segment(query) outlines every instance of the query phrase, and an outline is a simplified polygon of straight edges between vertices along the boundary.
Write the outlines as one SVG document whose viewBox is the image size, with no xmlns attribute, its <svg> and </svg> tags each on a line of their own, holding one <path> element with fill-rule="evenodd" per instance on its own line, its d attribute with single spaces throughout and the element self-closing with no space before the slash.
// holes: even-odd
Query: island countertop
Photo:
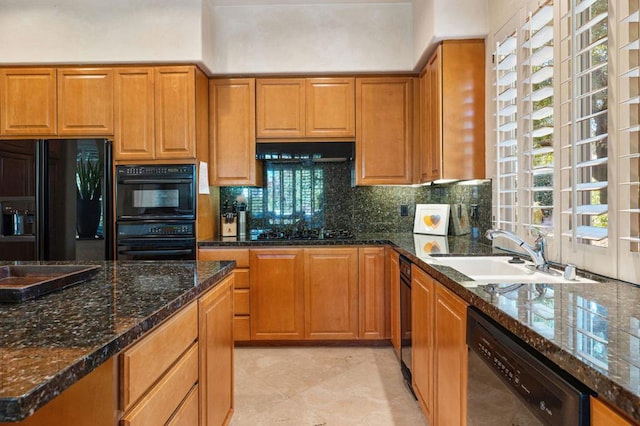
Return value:
<svg viewBox="0 0 640 426">
<path fill-rule="evenodd" d="M 108 261 L 104 262 L 72 262 L 77 264 L 101 266 L 101 270 L 93 279 L 35 299 L 15 304 L 0 303 L 0 421 L 18 421 L 31 414 L 167 318 L 216 284 L 233 270 L 236 262 L 188 261 L 163 262 Z M 71 262 L 20 262 L 20 264 L 70 264 Z M 0 266 L 10 265 L 14 262 L 0 262 Z"/>
<path fill-rule="evenodd" d="M 435 237 L 408 233 L 379 233 L 375 234 L 358 234 L 352 239 L 341 240 L 251 241 L 216 240 L 198 243 L 200 248 L 254 248 L 291 246 L 333 246 L 388 245 L 424 270 L 470 305 L 474 306 L 519 338 L 537 352 L 593 390 L 597 395 L 619 409 L 640 425 L 640 286 L 586 273 L 587 277 L 594 279 L 598 283 L 554 284 L 525 284 L 513 283 L 498 285 L 479 284 L 453 269 L 431 260 L 428 255 L 505 255 L 504 251 L 492 248 L 489 244 L 464 236 Z"/>
</svg>

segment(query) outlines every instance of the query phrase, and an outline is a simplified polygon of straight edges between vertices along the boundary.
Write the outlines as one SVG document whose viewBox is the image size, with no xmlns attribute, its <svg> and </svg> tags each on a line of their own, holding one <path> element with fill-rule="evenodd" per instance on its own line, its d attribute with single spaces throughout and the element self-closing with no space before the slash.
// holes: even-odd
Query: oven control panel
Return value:
<svg viewBox="0 0 640 426">
<path fill-rule="evenodd" d="M 116 168 L 118 176 L 127 177 L 150 176 L 193 176 L 195 169 L 195 165 L 160 165 L 158 166 L 117 166 Z"/>
<path fill-rule="evenodd" d="M 156 222 L 125 222 L 117 224 L 117 237 L 151 237 L 158 236 L 163 237 L 174 236 L 189 237 L 194 236 L 194 222 L 180 222 L 176 223 Z"/>
<path fill-rule="evenodd" d="M 584 414 L 588 412 L 589 390 L 578 382 L 565 376 L 534 354 L 532 350 L 510 333 L 470 307 L 467 311 L 467 344 L 471 352 L 469 356 L 478 355 L 491 373 L 496 375 L 524 405 L 531 413 L 545 424 L 562 426 L 583 425 L 588 416 Z M 468 374 L 476 374 L 470 370 Z"/>
</svg>

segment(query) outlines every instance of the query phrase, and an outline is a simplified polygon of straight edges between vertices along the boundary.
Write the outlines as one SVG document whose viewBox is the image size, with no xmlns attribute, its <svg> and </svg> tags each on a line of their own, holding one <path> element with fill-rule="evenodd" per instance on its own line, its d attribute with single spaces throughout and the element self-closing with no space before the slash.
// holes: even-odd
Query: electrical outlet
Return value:
<svg viewBox="0 0 640 426">
<path fill-rule="evenodd" d="M 406 204 L 401 204 L 400 207 L 400 215 L 404 217 L 407 216 L 408 216 L 408 205 Z"/>
<path fill-rule="evenodd" d="M 474 219 L 478 219 L 479 214 L 478 210 L 478 206 L 477 204 L 473 204 L 472 206 L 471 204 L 471 218 Z"/>
</svg>

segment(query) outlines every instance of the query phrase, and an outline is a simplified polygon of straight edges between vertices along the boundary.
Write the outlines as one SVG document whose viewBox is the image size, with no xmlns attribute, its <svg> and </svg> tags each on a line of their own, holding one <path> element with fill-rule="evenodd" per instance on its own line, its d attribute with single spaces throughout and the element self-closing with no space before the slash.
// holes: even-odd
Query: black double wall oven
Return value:
<svg viewBox="0 0 640 426">
<path fill-rule="evenodd" d="M 120 165 L 116 167 L 116 259 L 121 260 L 192 260 L 196 258 L 196 239 L 195 232 L 197 187 L 195 165 Z"/>
</svg>

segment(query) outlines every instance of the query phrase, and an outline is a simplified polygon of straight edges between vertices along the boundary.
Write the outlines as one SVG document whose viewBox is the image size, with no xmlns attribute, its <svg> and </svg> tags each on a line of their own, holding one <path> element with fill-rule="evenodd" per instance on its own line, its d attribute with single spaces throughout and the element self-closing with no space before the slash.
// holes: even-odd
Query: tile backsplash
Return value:
<svg viewBox="0 0 640 426">
<path fill-rule="evenodd" d="M 467 205 L 471 226 L 477 228 L 480 236 L 491 226 L 491 181 L 480 181 L 471 185 L 465 182 L 420 186 L 352 186 L 352 163 L 319 163 L 309 167 L 322 170 L 323 182 L 321 195 L 315 197 L 314 213 L 295 216 L 305 221 L 308 227 L 323 227 L 327 229 L 347 229 L 357 233 L 398 232 L 412 232 L 416 204 L 446 204 L 463 203 Z M 269 179 L 265 178 L 265 188 L 226 187 L 220 188 L 220 201 L 221 205 L 226 201 L 230 204 L 241 194 L 247 197 L 248 205 L 252 206 L 252 197 L 266 201 L 269 196 L 273 194 L 273 185 L 269 185 Z M 277 211 L 269 215 L 250 214 L 250 230 L 272 229 L 288 225 L 273 225 L 278 218 Z M 401 216 L 401 205 L 408 205 L 408 216 Z M 477 206 L 477 215 L 472 215 L 472 205 Z"/>
</svg>

